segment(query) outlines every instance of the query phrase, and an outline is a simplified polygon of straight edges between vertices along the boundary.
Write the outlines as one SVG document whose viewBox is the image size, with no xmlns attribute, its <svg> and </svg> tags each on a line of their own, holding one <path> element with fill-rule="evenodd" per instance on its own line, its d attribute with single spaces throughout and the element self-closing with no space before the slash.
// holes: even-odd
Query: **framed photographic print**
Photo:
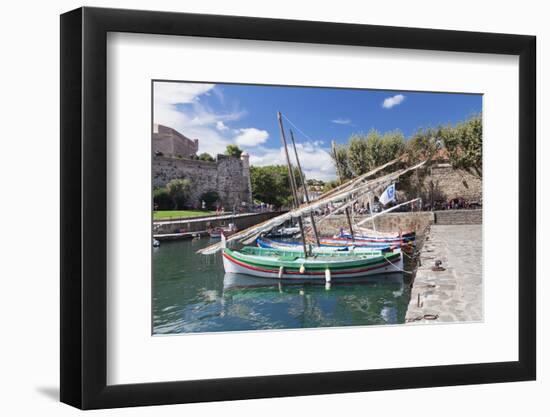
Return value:
<svg viewBox="0 0 550 417">
<path fill-rule="evenodd" d="M 82 8 L 61 15 L 61 401 L 85 409 L 533 380 L 536 374 L 535 259 L 535 37 L 526 36 L 243 17 L 91 8 Z"/>
</svg>

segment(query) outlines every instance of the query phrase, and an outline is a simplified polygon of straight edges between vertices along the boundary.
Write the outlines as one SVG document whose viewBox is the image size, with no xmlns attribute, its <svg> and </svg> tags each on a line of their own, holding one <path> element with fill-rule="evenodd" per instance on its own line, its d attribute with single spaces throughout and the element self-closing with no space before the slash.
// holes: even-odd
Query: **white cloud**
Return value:
<svg viewBox="0 0 550 417">
<path fill-rule="evenodd" d="M 171 127 L 188 137 L 192 139 L 199 139 L 199 153 L 207 152 L 214 156 L 219 153 L 223 153 L 227 145 L 232 144 L 250 148 L 251 164 L 259 166 L 274 164 L 287 164 L 281 147 L 269 148 L 264 146 L 270 136 L 267 131 L 253 127 L 233 129 L 225 123 L 239 121 L 246 113 L 237 106 L 218 114 L 201 101 L 201 95 L 212 94 L 220 100 L 221 94 L 213 84 L 174 83 L 155 83 L 154 94 L 154 122 Z M 334 167 L 328 150 L 323 147 L 323 142 L 318 140 L 297 144 L 301 164 L 308 179 L 332 180 L 336 177 Z M 225 105 L 220 101 L 224 110 Z"/>
<path fill-rule="evenodd" d="M 220 120 L 216 122 L 216 129 L 220 131 L 225 131 L 229 129 L 224 123 L 224 122 Z"/>
<path fill-rule="evenodd" d="M 192 103 L 197 101 L 199 96 L 208 92 L 214 88 L 215 84 L 182 83 L 176 82 L 155 82 L 154 87 L 154 96 L 155 106 L 165 104 L 163 105 L 171 104 L 169 105 Z"/>
<path fill-rule="evenodd" d="M 301 165 L 307 179 L 317 179 L 326 181 L 336 179 L 336 174 L 334 166 L 328 150 L 318 146 L 315 142 L 296 143 Z M 251 165 L 261 166 L 270 165 L 286 165 L 286 158 L 282 147 L 276 148 L 272 148 L 258 147 L 251 153 L 250 160 Z M 291 156 L 293 165 L 296 163 Z M 294 155 L 291 149 L 289 154 Z"/>
<path fill-rule="evenodd" d="M 154 86 L 154 122 L 171 127 L 191 139 L 199 139 L 199 153 L 207 152 L 213 155 L 224 152 L 227 145 L 233 143 L 233 138 L 223 135 L 231 130 L 223 122 L 238 120 L 244 116 L 245 112 L 239 109 L 235 109 L 222 113 L 216 113 L 202 103 L 200 97 L 214 92 L 217 98 L 215 84 L 206 84 L 171 82 L 157 82 Z"/>
<path fill-rule="evenodd" d="M 332 120 L 332 123 L 343 125 L 349 125 L 353 122 L 349 119 L 345 118 L 339 118 Z"/>
<path fill-rule="evenodd" d="M 405 100 L 405 96 L 401 94 L 398 94 L 391 97 L 386 98 L 383 102 L 382 105 L 383 108 L 389 109 L 395 106 L 400 104 Z"/>
<path fill-rule="evenodd" d="M 257 146 L 262 144 L 266 142 L 269 136 L 268 132 L 264 130 L 260 130 L 255 128 L 245 128 L 241 129 L 238 129 L 238 134 L 235 138 L 236 145 L 247 147 Z"/>
</svg>

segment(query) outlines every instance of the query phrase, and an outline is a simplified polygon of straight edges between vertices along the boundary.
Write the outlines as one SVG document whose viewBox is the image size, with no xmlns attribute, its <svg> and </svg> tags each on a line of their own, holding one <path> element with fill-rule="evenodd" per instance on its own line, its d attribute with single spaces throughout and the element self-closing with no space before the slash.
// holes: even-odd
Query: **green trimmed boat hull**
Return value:
<svg viewBox="0 0 550 417">
<path fill-rule="evenodd" d="M 294 252 L 271 249 L 247 247 L 239 251 L 225 248 L 223 254 L 223 260 L 225 272 L 230 273 L 244 274 L 262 278 L 293 280 L 317 280 L 329 282 L 341 279 L 358 278 L 374 275 L 402 272 L 403 266 L 401 251 L 385 253 L 378 256 L 343 253 L 336 253 L 318 254 L 305 258 L 300 251 Z"/>
</svg>

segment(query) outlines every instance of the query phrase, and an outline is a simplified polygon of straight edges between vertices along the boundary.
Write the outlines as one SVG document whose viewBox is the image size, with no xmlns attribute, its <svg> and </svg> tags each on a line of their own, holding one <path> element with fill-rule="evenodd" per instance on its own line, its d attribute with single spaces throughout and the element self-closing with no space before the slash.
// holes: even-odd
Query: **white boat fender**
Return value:
<svg viewBox="0 0 550 417">
<path fill-rule="evenodd" d="M 328 267 L 325 271 L 325 279 L 327 283 L 330 283 L 331 281 L 331 273 L 329 268 Z"/>
<path fill-rule="evenodd" d="M 284 267 L 281 265 L 279 269 L 278 276 L 279 279 L 281 279 L 283 275 Z"/>
<path fill-rule="evenodd" d="M 301 275 L 302 274 L 305 272 L 305 268 L 304 264 L 301 264 L 299 271 Z"/>
</svg>

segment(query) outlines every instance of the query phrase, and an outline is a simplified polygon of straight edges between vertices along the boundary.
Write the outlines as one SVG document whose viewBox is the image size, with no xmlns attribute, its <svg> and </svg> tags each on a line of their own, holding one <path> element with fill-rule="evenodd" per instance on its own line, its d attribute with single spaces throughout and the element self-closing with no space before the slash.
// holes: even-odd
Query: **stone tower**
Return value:
<svg viewBox="0 0 550 417">
<path fill-rule="evenodd" d="M 249 203 L 253 203 L 252 196 L 252 192 L 250 172 L 249 155 L 245 150 L 241 155 L 242 164 L 243 182 L 246 188 L 245 200 Z"/>
<path fill-rule="evenodd" d="M 158 124 L 153 124 L 153 150 L 154 154 L 173 158 L 188 158 L 194 156 L 198 151 L 198 139 L 190 139 L 179 132 L 169 127 Z"/>
</svg>

